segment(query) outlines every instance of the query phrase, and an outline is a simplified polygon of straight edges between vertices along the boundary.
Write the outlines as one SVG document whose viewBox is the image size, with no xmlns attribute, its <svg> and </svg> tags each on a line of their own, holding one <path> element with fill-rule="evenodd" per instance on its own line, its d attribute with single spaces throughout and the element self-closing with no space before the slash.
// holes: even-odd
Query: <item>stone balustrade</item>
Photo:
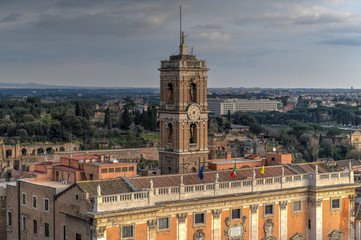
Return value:
<svg viewBox="0 0 361 240">
<path fill-rule="evenodd" d="M 266 178 L 248 179 L 226 182 L 218 182 L 190 185 L 186 185 L 182 184 L 178 186 L 164 187 L 146 189 L 142 191 L 110 195 L 96 196 L 95 201 L 94 212 L 98 212 L 119 210 L 140 207 L 152 206 L 158 203 L 201 198 L 235 194 L 258 192 L 285 189 L 305 187 L 315 187 L 335 185 L 346 184 L 354 184 L 353 171 L 350 172 L 337 172 L 317 174 L 313 173 L 272 177 Z"/>
</svg>

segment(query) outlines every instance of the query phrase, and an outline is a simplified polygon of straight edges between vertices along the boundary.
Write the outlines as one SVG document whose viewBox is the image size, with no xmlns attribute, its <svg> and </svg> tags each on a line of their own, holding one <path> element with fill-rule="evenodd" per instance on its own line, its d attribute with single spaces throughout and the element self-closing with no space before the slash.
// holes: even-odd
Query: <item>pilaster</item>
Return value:
<svg viewBox="0 0 361 240">
<path fill-rule="evenodd" d="M 153 220 L 148 220 L 147 222 L 148 232 L 147 236 L 147 240 L 156 240 L 156 236 L 157 220 L 155 219 L 151 219 Z"/>
<path fill-rule="evenodd" d="M 350 217 L 349 226 L 349 239 L 355 239 L 355 227 L 356 229 L 355 222 L 355 204 L 356 196 L 354 195 L 349 195 L 349 210 L 350 214 L 349 219 Z"/>
<path fill-rule="evenodd" d="M 280 210 L 279 219 L 279 232 L 280 240 L 287 240 L 288 232 L 288 223 L 287 225 L 288 218 L 287 220 L 288 214 L 288 201 L 282 201 L 280 202 L 279 203 L 279 212 Z"/>
<path fill-rule="evenodd" d="M 257 204 L 253 204 L 255 205 L 250 205 L 250 233 L 250 240 L 258 240 L 258 207 L 259 205 Z"/>
<path fill-rule="evenodd" d="M 310 239 L 322 239 L 323 232 L 322 231 L 322 198 L 311 198 L 309 201 L 309 203 L 311 208 L 310 212 L 311 217 L 310 218 L 311 222 L 311 226 Z"/>
<path fill-rule="evenodd" d="M 187 240 L 187 213 L 180 213 L 182 214 L 177 214 L 177 224 L 178 228 L 177 235 L 177 240 Z"/>
<path fill-rule="evenodd" d="M 212 210 L 212 235 L 211 239 L 213 240 L 216 240 L 221 239 L 221 215 L 222 209 L 214 209 L 216 210 Z"/>
</svg>

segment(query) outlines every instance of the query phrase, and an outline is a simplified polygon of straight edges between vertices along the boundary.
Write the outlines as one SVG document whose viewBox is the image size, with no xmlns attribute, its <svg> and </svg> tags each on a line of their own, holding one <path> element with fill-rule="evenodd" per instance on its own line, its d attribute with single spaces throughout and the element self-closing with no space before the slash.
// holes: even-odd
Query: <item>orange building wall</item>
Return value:
<svg viewBox="0 0 361 240">
<path fill-rule="evenodd" d="M 235 210 L 236 208 L 240 208 L 242 212 L 242 213 L 241 217 L 246 216 L 247 216 L 247 218 L 245 224 L 247 230 L 245 234 L 245 239 L 249 239 L 250 220 L 250 212 L 249 208 L 243 208 L 242 210 L 242 206 L 234 206 Z M 225 219 L 228 217 L 230 217 L 230 211 L 228 210 L 223 210 L 221 216 L 221 240 L 226 240 L 225 234 L 224 234 L 227 227 L 225 223 Z M 234 221 L 236 220 L 231 221 L 231 226 L 232 226 L 236 224 L 241 225 L 242 221 L 242 219 L 239 220 Z"/>
<path fill-rule="evenodd" d="M 272 165 L 287 164 L 291 164 L 292 162 L 292 156 L 291 154 L 273 153 L 266 153 L 266 158 L 265 156 L 266 161 L 266 165 L 268 166 Z M 274 158 L 274 160 L 271 159 Z"/>
<path fill-rule="evenodd" d="M 347 198 L 343 198 L 341 202 L 341 210 L 335 211 L 331 211 L 331 209 L 330 205 L 331 201 L 329 200 L 323 200 L 322 205 L 323 209 L 322 214 L 323 235 L 323 239 L 329 239 L 328 234 L 332 232 L 330 231 L 336 230 L 340 230 L 344 232 L 343 239 L 348 239 L 348 235 L 349 211 L 349 203 L 348 205 L 349 199 Z"/>
<path fill-rule="evenodd" d="M 211 236 L 212 234 L 211 227 L 212 215 L 213 214 L 208 212 L 207 214 L 206 221 L 206 226 L 193 227 L 193 214 L 188 214 L 187 221 L 187 230 L 188 228 L 187 235 L 187 239 L 193 239 L 194 233 L 199 229 L 203 229 L 204 232 L 206 236 Z"/>
<path fill-rule="evenodd" d="M 233 163 L 232 160 L 229 160 L 229 163 L 219 164 L 214 164 L 211 162 L 210 161 L 208 168 L 211 170 L 215 170 L 213 171 L 220 170 L 226 170 L 233 169 L 234 165 L 234 161 Z M 245 166 L 252 167 L 260 167 L 263 165 L 263 161 L 258 161 L 248 160 L 250 161 L 242 162 L 237 162 L 236 165 L 236 169 L 241 168 Z"/>
<path fill-rule="evenodd" d="M 265 237 L 264 228 L 264 224 L 266 220 L 271 218 L 273 221 L 274 225 L 274 229 L 273 236 L 274 236 L 278 239 L 279 238 L 278 234 L 279 224 L 279 205 L 277 204 L 275 204 L 275 215 L 271 217 L 264 218 L 263 215 L 263 205 L 259 207 L 258 212 L 258 232 L 258 236 L 260 240 Z"/>
<path fill-rule="evenodd" d="M 177 233 L 177 218 L 175 217 L 171 217 L 170 222 L 170 230 L 160 231 L 157 230 L 157 235 L 156 239 L 159 240 L 163 240 L 176 239 Z"/>
<path fill-rule="evenodd" d="M 306 200 L 302 200 L 302 211 L 300 212 L 292 212 L 292 201 L 288 202 L 287 224 L 288 228 L 288 237 L 289 239 L 291 237 L 297 233 L 304 234 L 302 235 L 306 236 L 306 231 L 308 219 L 307 210 L 307 204 Z"/>
<path fill-rule="evenodd" d="M 147 239 L 147 235 L 148 231 L 147 230 L 147 225 L 146 223 L 144 224 L 140 224 L 136 225 L 135 230 L 135 239 Z M 117 240 L 120 238 L 115 239 Z"/>
<path fill-rule="evenodd" d="M 226 238 L 224 234 L 224 233 L 226 229 L 225 219 L 228 217 L 230 217 L 230 213 L 229 210 L 223 210 L 221 214 L 221 240 L 226 240 Z M 249 229 L 247 226 L 247 230 Z M 247 237 L 246 239 L 248 239 Z"/>
<path fill-rule="evenodd" d="M 113 227 L 115 228 L 107 228 L 106 231 L 106 240 L 116 240 L 120 239 L 120 237 L 119 228 L 117 227 Z"/>
</svg>

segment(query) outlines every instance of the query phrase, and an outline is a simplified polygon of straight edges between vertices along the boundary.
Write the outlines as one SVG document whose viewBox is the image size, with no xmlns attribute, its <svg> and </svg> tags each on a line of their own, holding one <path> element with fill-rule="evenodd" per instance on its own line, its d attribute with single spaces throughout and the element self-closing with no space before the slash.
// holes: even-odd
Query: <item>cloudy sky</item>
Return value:
<svg viewBox="0 0 361 240">
<path fill-rule="evenodd" d="M 361 88 L 361 1 L 341 0 L 228 0 L 222 1 L 214 0 L 29 0 L 0 0 L 0 82 L 24 83 L 31 82 L 45 84 L 114 87 L 159 87 L 159 74 L 157 70 L 161 60 L 177 53 L 179 42 L 179 4 L 183 9 L 183 29 L 188 36 L 186 41 L 189 46 L 194 46 L 194 54 L 200 59 L 207 59 L 209 68 L 209 87 L 274 87 L 291 88 L 295 87 L 346 88 Z"/>
</svg>

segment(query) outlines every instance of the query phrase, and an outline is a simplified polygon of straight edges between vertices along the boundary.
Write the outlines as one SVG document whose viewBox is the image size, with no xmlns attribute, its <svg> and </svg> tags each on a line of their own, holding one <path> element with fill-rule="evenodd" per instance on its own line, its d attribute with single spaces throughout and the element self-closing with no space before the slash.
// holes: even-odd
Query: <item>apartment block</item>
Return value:
<svg viewBox="0 0 361 240">
<path fill-rule="evenodd" d="M 209 99 L 208 104 L 209 110 L 216 115 L 225 115 L 229 112 L 232 114 L 238 111 L 274 111 L 282 108 L 282 103 L 278 101 L 274 100 L 262 99 L 223 99 L 225 100 L 217 99 Z"/>
</svg>

